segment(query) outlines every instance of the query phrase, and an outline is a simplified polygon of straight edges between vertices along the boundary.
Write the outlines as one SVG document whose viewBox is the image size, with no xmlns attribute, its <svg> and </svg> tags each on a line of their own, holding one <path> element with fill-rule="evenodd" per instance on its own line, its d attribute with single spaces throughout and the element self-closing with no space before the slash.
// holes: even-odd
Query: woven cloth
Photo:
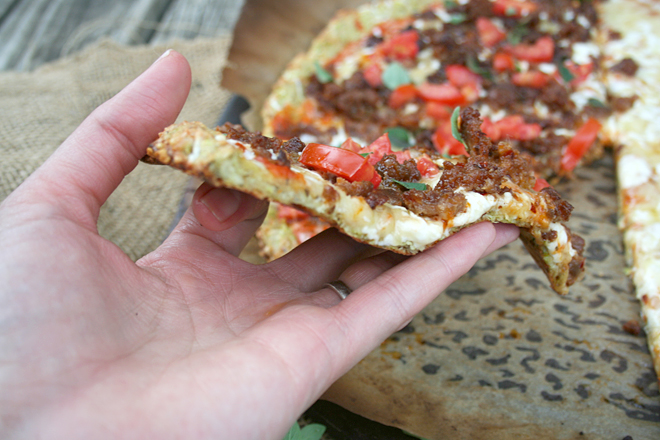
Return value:
<svg viewBox="0 0 660 440">
<path fill-rule="evenodd" d="M 147 68 L 165 49 L 172 48 L 185 55 L 191 65 L 193 78 L 191 92 L 179 120 L 199 120 L 208 125 L 214 125 L 231 93 L 219 87 L 222 72 L 231 40 L 230 36 L 171 42 L 164 46 L 121 46 L 106 39 L 78 53 L 43 66 L 32 72 L 0 72 L 0 202 L 4 199 L 52 153 L 94 108 L 110 98 Z M 167 235 L 171 228 L 190 180 L 183 174 L 169 168 L 141 164 L 126 178 L 102 208 L 98 224 L 99 233 L 116 244 L 135 260 L 157 247 Z"/>
</svg>

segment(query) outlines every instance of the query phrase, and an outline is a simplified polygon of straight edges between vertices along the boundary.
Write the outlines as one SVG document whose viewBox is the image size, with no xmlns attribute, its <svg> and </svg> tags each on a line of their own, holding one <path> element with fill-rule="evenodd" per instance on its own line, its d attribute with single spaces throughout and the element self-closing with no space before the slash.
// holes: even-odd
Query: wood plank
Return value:
<svg viewBox="0 0 660 440">
<path fill-rule="evenodd" d="M 20 0 L 0 0 L 0 24 L 4 20 L 5 16 L 16 6 L 20 3 Z"/>
<path fill-rule="evenodd" d="M 149 41 L 153 35 L 158 29 L 161 19 L 174 0 L 137 0 L 124 11 L 124 24 L 109 34 L 115 40 L 124 44 L 143 44 Z"/>
<path fill-rule="evenodd" d="M 48 6 L 49 0 L 34 0 L 31 2 L 22 1 L 9 11 L 0 28 L 0 39 L 3 43 L 0 47 L 0 66 L 15 66 L 19 64 L 22 58 L 22 53 L 32 40 L 32 36 L 35 29 L 38 25 L 40 18 Z"/>
<path fill-rule="evenodd" d="M 212 37 L 231 31 L 240 13 L 243 0 L 61 0 L 0 0 L 0 69 L 31 70 L 41 64 L 75 52 L 103 37 L 109 37 L 122 44 L 163 43 L 173 38 L 189 39 L 198 36 Z"/>
<path fill-rule="evenodd" d="M 177 0 L 163 17 L 160 29 L 150 41 L 155 44 L 162 43 L 173 38 L 179 38 L 188 39 L 196 36 L 213 37 L 225 33 L 232 32 L 243 7 L 244 0 Z"/>
</svg>

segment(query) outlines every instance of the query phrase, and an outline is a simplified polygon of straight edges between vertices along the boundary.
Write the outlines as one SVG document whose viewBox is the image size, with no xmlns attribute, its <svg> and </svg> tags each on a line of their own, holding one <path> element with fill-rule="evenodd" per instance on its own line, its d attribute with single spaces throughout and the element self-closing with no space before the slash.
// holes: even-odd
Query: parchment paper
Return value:
<svg viewBox="0 0 660 440">
<path fill-rule="evenodd" d="M 391 337 L 334 385 L 324 397 L 356 413 L 385 424 L 396 426 L 429 439 L 622 439 L 629 435 L 635 440 L 660 438 L 660 406 L 657 379 L 651 364 L 644 333 L 633 335 L 623 331 L 623 324 L 631 320 L 639 321 L 639 307 L 626 274 L 621 237 L 617 227 L 616 185 L 610 156 L 576 172 L 576 179 L 556 186 L 559 192 L 576 207 L 569 226 L 586 239 L 587 275 L 565 298 L 554 294 L 543 274 L 518 241 L 484 259 L 419 314 L 407 328 Z M 287 62 L 306 47 L 337 9 L 362 2 L 348 0 L 309 2 L 301 0 L 248 0 L 237 28 L 229 59 L 230 63 L 223 76 L 223 86 L 247 97 L 257 111 Z M 253 129 L 260 127 L 254 113 L 245 121 Z"/>
</svg>

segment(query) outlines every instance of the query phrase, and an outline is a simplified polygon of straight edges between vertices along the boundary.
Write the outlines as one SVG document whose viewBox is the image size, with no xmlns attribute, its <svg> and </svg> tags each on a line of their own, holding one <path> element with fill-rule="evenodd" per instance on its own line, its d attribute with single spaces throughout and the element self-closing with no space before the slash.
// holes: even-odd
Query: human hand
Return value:
<svg viewBox="0 0 660 440">
<path fill-rule="evenodd" d="M 100 206 L 138 162 L 160 130 L 174 121 L 186 98 L 190 85 L 189 65 L 181 55 L 170 51 L 115 97 L 94 111 L 50 159 L 0 205 L 0 430 L 8 436 L 31 438 L 191 438 L 280 439 L 300 414 L 338 378 L 387 337 L 401 327 L 481 257 L 517 237 L 517 227 L 484 223 L 464 230 L 421 254 L 408 258 L 388 252 L 360 260 L 367 248 L 331 229 L 270 264 L 255 266 L 236 258 L 263 219 L 267 204 L 242 193 L 201 185 L 190 209 L 163 245 L 134 264 L 118 247 L 98 235 L 96 227 Z M 341 278 L 354 292 L 344 301 L 323 284 Z"/>
</svg>

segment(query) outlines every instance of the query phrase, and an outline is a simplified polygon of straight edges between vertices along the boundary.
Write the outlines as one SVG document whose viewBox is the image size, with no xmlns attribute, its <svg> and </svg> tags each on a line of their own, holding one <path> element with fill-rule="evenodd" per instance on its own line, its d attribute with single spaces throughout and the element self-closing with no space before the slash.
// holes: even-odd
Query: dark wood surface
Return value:
<svg viewBox="0 0 660 440">
<path fill-rule="evenodd" d="M 100 39 L 107 38 L 122 44 L 159 44 L 175 38 L 189 39 L 200 36 L 212 37 L 232 32 L 243 5 L 243 0 L 0 0 L 0 70 L 31 70 L 46 62 L 71 54 Z"/>
</svg>

